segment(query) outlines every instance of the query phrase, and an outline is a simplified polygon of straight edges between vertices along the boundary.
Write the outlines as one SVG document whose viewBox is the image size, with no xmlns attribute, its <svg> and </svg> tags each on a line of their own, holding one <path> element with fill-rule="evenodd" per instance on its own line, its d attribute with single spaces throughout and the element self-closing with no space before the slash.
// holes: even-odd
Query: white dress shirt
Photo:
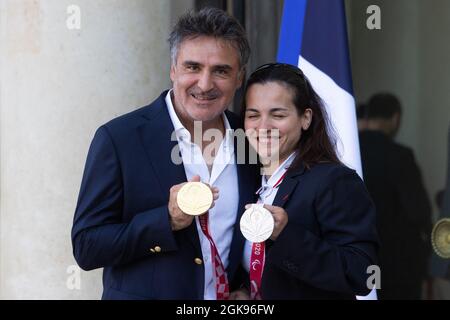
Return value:
<svg viewBox="0 0 450 320">
<path fill-rule="evenodd" d="M 232 137 L 232 130 L 225 114 L 222 115 L 226 133 L 216 154 L 212 167 L 211 174 L 199 146 L 191 142 L 191 136 L 188 130 L 183 126 L 176 113 L 171 98 L 172 89 L 167 95 L 165 100 L 172 123 L 173 123 L 187 179 L 190 180 L 194 175 L 199 175 L 202 182 L 207 183 L 219 189 L 219 199 L 215 201 L 215 207 L 209 210 L 209 232 L 216 246 L 225 269 L 226 269 L 229 263 L 229 254 L 233 234 L 233 230 L 237 214 L 239 197 L 238 192 L 238 184 L 237 169 L 234 154 L 234 145 Z M 215 275 L 211 255 L 211 249 L 209 241 L 201 229 L 198 217 L 195 218 L 201 246 L 205 271 L 204 300 L 216 300 L 216 286 Z"/>
<path fill-rule="evenodd" d="M 264 203 L 262 204 L 272 205 L 273 202 L 278 191 L 279 187 L 273 188 L 277 183 L 283 176 L 292 163 L 296 156 L 296 152 L 294 152 L 277 168 L 271 177 L 267 180 L 266 176 L 262 174 L 262 180 L 261 187 L 258 191 L 259 195 L 258 203 Z M 244 250 L 243 258 L 242 263 L 247 272 L 249 272 L 250 265 L 250 261 L 252 250 L 252 242 L 246 240 Z"/>
</svg>

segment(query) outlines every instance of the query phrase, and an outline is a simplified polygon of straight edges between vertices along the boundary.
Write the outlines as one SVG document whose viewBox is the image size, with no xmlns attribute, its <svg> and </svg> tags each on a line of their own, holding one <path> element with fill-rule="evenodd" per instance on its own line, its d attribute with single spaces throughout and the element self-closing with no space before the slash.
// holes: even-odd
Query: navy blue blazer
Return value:
<svg viewBox="0 0 450 320">
<path fill-rule="evenodd" d="M 74 219 L 72 231 L 72 242 L 74 256 L 81 269 L 90 270 L 103 267 L 103 299 L 203 299 L 204 291 L 204 266 L 195 262 L 196 258 L 202 259 L 202 254 L 196 224 L 192 223 L 188 228 L 174 232 L 170 228 L 168 208 L 169 190 L 171 186 L 185 182 L 186 178 L 183 165 L 175 165 L 171 160 L 171 152 L 178 141 L 171 141 L 171 135 L 174 129 L 164 100 L 167 92 L 165 92 L 155 101 L 147 106 L 113 120 L 98 129 L 89 149 Z M 251 203 L 257 184 L 256 166 L 237 165 L 239 189 L 239 210 L 236 219 L 240 219 L 246 203 Z M 229 279 L 232 279 L 241 259 L 244 242 L 237 223 L 234 231 L 227 270 Z M 227 110 L 226 115 L 233 129 L 239 125 L 237 117 Z"/>
<path fill-rule="evenodd" d="M 367 267 L 377 263 L 378 240 L 376 230 L 375 208 L 362 181 L 355 171 L 342 165 L 321 163 L 313 166 L 308 170 L 303 167 L 289 172 L 280 187 L 272 205 L 283 207 L 289 216 L 288 223 L 275 242 L 269 241 L 261 287 L 262 299 L 355 299 L 355 295 L 366 295 L 370 292 L 365 282 L 368 277 Z"/>
</svg>

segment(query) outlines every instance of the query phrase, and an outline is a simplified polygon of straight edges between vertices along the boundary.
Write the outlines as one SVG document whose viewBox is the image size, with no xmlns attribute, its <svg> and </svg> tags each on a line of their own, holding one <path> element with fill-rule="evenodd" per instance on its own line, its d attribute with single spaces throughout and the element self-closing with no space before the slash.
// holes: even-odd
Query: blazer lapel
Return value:
<svg viewBox="0 0 450 320">
<path fill-rule="evenodd" d="M 296 187 L 298 183 L 298 180 L 291 177 L 286 177 L 283 182 L 280 186 L 272 205 L 274 206 L 283 207 L 289 199 L 290 196 Z"/>
<path fill-rule="evenodd" d="M 137 128 L 140 137 L 151 164 L 158 179 L 159 184 L 166 201 L 169 202 L 170 188 L 173 186 L 187 181 L 184 167 L 179 154 L 178 143 L 175 136 L 171 140 L 174 128 L 167 110 L 165 99 L 167 92 L 164 92 L 155 102 L 150 105 L 148 113 L 143 116 L 149 121 Z M 196 225 L 194 221 L 190 226 L 182 231 L 195 248 L 197 253 L 201 255 L 201 249 Z M 172 153 L 174 153 L 181 163 L 176 165 L 172 159 Z"/>
<path fill-rule="evenodd" d="M 172 142 L 171 136 L 174 129 L 164 101 L 160 98 L 149 108 L 155 108 L 152 113 L 153 117 L 149 118 L 147 123 L 138 128 L 140 137 L 155 173 L 158 178 L 160 186 L 163 192 L 169 200 L 169 190 L 171 186 L 187 181 L 183 164 L 175 164 L 171 157 L 172 153 L 177 153 L 177 141 L 175 136 Z"/>
<path fill-rule="evenodd" d="M 289 199 L 290 196 L 297 186 L 299 181 L 298 177 L 304 173 L 305 169 L 304 165 L 302 163 L 299 168 L 287 174 L 285 178 L 281 184 L 273 202 L 272 206 L 284 207 Z"/>
</svg>

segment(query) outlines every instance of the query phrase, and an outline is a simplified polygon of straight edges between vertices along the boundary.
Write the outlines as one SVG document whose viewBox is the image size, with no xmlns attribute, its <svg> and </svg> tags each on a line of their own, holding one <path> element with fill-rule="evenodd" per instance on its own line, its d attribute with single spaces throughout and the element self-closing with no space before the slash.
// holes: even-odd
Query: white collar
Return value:
<svg viewBox="0 0 450 320">
<path fill-rule="evenodd" d="M 267 190 L 272 189 L 273 189 L 276 184 L 283 178 L 283 176 L 291 165 L 295 158 L 297 154 L 297 152 L 293 152 L 275 171 L 267 181 L 267 179 L 265 175 L 262 176 L 262 180 L 261 187 L 257 192 L 258 194 L 262 194 L 266 192 Z"/>
</svg>

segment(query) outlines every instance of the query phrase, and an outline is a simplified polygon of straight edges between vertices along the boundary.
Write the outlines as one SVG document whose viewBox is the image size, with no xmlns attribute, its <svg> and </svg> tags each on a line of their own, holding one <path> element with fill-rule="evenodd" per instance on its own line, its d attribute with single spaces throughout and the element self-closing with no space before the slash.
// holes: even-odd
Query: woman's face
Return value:
<svg viewBox="0 0 450 320">
<path fill-rule="evenodd" d="M 295 151 L 297 144 L 301 137 L 301 129 L 306 130 L 308 129 L 312 119 L 312 110 L 308 108 L 302 115 L 299 115 L 293 101 L 293 93 L 288 87 L 275 82 L 269 82 L 264 84 L 253 84 L 247 91 L 246 98 L 245 125 L 246 133 L 250 143 L 262 159 L 266 159 L 277 160 L 283 162 L 291 153 Z"/>
</svg>

